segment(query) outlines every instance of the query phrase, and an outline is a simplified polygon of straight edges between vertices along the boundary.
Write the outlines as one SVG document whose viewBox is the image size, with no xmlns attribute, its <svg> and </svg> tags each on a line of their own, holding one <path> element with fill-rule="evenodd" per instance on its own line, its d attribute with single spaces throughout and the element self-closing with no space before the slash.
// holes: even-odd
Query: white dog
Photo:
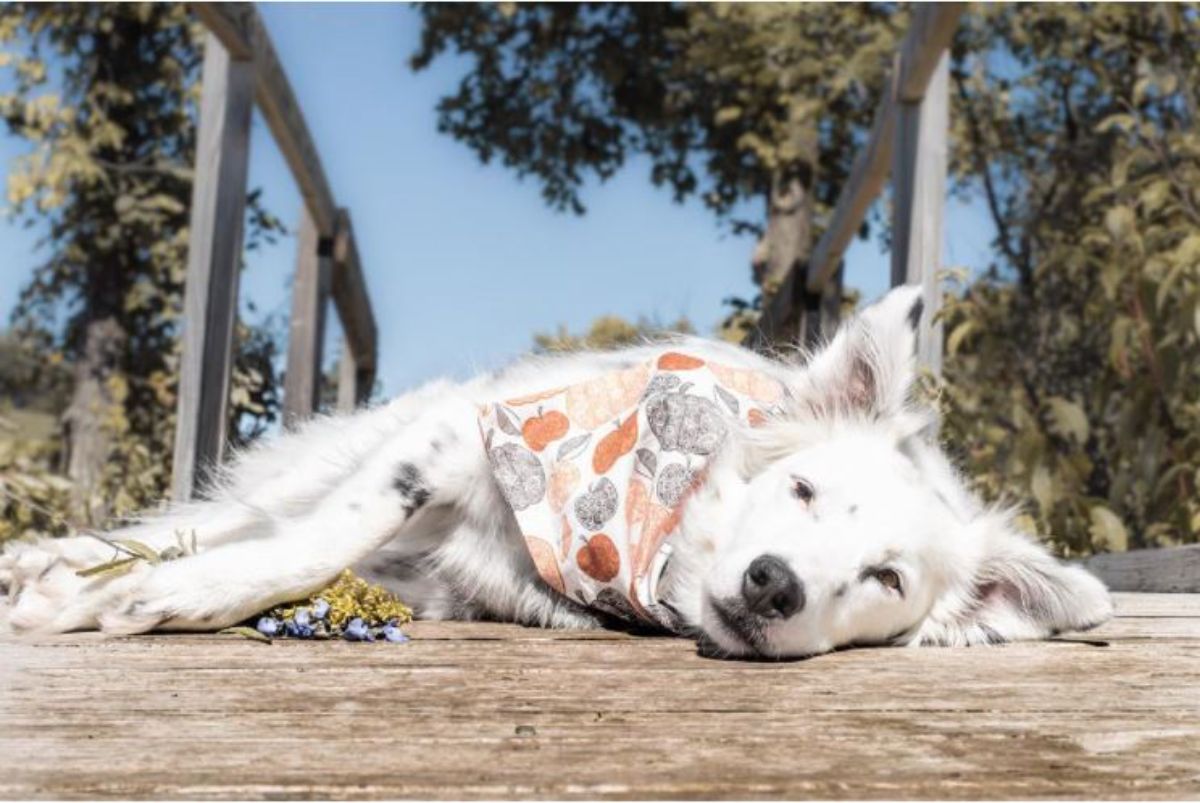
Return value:
<svg viewBox="0 0 1200 803">
<path fill-rule="evenodd" d="M 196 539 L 196 552 L 114 578 L 79 578 L 78 570 L 112 559 L 112 548 L 85 536 L 14 544 L 0 559 L 0 617 L 18 632 L 211 630 L 237 623 L 275 604 L 308 596 L 350 565 L 391 587 L 424 618 L 489 618 L 547 627 L 594 627 L 615 613 L 694 636 L 711 655 L 803 657 L 850 645 L 966 645 L 1035 638 L 1097 626 L 1112 614 L 1104 585 L 1082 569 L 1061 564 L 1014 528 L 1008 516 L 973 499 L 933 439 L 934 418 L 908 400 L 914 373 L 914 329 L 921 313 L 918 290 L 901 287 L 844 325 L 832 342 L 804 365 L 772 360 L 733 346 L 691 338 L 612 352 L 528 359 L 500 373 L 462 384 L 435 383 L 377 408 L 321 420 L 241 455 L 220 475 L 205 501 L 171 509 L 110 537 L 134 539 L 160 550 L 174 544 L 180 532 Z M 710 412 L 723 405 L 693 393 L 692 383 L 641 375 L 636 397 L 618 398 L 595 382 L 648 365 L 685 370 L 709 362 L 749 395 L 712 390 L 729 411 L 719 424 Z M 574 436 L 578 422 L 539 411 L 537 422 L 511 420 L 519 404 L 569 396 L 571 387 L 600 395 L 586 415 L 634 400 L 632 412 Z M 746 399 L 777 385 L 781 397 L 745 425 Z M 529 539 L 528 522 L 561 513 L 563 534 Z M 623 516 L 608 476 L 621 469 L 620 488 L 630 488 Z M 574 469 L 558 467 L 581 454 L 591 485 Z M 645 523 L 651 509 L 661 512 L 655 541 Z M 629 529 L 629 543 L 597 531 Z M 632 490 L 638 482 L 657 496 L 648 502 Z M 523 434 L 530 447 L 493 441 Z"/>
</svg>

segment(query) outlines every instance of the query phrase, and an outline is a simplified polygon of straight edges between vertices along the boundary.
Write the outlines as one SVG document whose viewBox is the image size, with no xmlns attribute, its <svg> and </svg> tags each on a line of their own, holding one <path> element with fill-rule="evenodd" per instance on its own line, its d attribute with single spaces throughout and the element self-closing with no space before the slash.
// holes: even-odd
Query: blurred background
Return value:
<svg viewBox="0 0 1200 803">
<path fill-rule="evenodd" d="M 778 286 L 780 262 L 801 265 L 825 225 L 863 142 L 911 11 L 907 4 L 281 5 L 258 6 L 340 203 L 348 207 L 379 330 L 380 356 L 373 399 L 388 398 L 438 376 L 464 378 L 533 350 L 612 346 L 661 331 L 682 330 L 740 341 L 754 328 L 764 294 Z M 943 251 L 945 359 L 936 390 L 947 446 L 984 496 L 1022 506 L 1022 523 L 1067 556 L 1197 541 L 1200 524 L 1200 10 L 1192 4 L 971 5 L 951 46 L 949 178 Z M 0 539 L 111 523 L 161 499 L 170 484 L 182 306 L 204 29 L 184 4 L 6 4 L 0 6 L 0 162 L 6 191 L 0 245 Z M 251 133 L 248 203 L 228 435 L 239 446 L 278 430 L 301 192 L 257 111 Z M 889 284 L 889 198 L 874 205 L 843 264 L 843 308 L 876 298 Z M 340 341 L 336 316 L 330 316 L 324 367 L 334 374 Z"/>
</svg>

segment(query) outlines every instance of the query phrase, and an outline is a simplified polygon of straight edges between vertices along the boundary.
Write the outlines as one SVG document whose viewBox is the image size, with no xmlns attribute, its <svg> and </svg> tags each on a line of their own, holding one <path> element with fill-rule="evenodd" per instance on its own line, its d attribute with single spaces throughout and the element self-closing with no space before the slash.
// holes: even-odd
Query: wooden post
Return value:
<svg viewBox="0 0 1200 803">
<path fill-rule="evenodd" d="M 316 408 L 320 386 L 326 308 L 332 277 L 332 239 L 321 235 L 310 211 L 305 206 L 298 234 L 297 266 L 294 278 L 283 403 L 285 427 L 291 428 L 312 415 Z"/>
<path fill-rule="evenodd" d="M 342 326 L 344 341 L 339 376 L 338 410 L 351 410 L 368 399 L 374 384 L 378 353 L 378 334 L 360 261 L 349 212 L 346 208 L 337 211 L 334 239 L 334 268 L 331 292 Z"/>
<path fill-rule="evenodd" d="M 942 325 L 931 323 L 940 306 L 941 296 L 938 274 L 941 264 L 947 159 L 949 55 L 944 52 L 922 96 L 913 101 L 900 96 L 893 170 L 892 285 L 921 284 L 924 289 L 925 312 L 918 335 L 918 356 L 920 364 L 936 374 L 940 373 L 942 357 Z"/>
<path fill-rule="evenodd" d="M 831 339 L 835 333 L 840 322 L 844 286 L 843 282 L 844 268 L 839 268 L 828 281 L 822 293 L 821 302 L 820 325 L 820 337 L 826 339 Z"/>
<path fill-rule="evenodd" d="M 225 442 L 234 327 L 237 306 L 238 272 L 242 251 L 250 129 L 254 95 L 253 62 L 234 60 L 215 35 L 206 36 L 198 137 L 190 217 L 190 236 L 184 299 L 183 338 L 172 479 L 172 499 L 183 501 L 190 499 L 204 479 L 203 472 L 220 460 Z"/>
<path fill-rule="evenodd" d="M 351 412 L 358 406 L 360 393 L 358 386 L 358 369 L 356 360 L 349 341 L 343 337 L 341 347 L 339 366 L 337 394 L 337 409 L 341 412 Z"/>
</svg>

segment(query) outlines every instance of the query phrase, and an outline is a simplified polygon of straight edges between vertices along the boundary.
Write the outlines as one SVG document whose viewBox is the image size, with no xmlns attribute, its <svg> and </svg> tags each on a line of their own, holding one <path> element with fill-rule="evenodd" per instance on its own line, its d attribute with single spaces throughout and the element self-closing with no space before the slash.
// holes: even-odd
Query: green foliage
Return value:
<svg viewBox="0 0 1200 803">
<path fill-rule="evenodd" d="M 571 335 L 563 325 L 555 334 L 538 333 L 534 335 L 535 351 L 541 353 L 554 353 L 584 350 L 608 350 L 642 343 L 674 334 L 692 334 L 695 330 L 686 318 L 681 318 L 669 325 L 663 325 L 643 319 L 634 324 L 618 316 L 601 316 L 593 321 L 587 332 L 580 335 Z"/>
<path fill-rule="evenodd" d="M 48 468 L 58 462 L 58 451 L 55 442 L 44 437 L 25 437 L 32 423 L 30 413 L 0 412 L 0 544 L 13 537 L 43 535 L 65 535 L 68 529 L 66 515 L 72 508 L 69 482 Z M 43 413 L 40 429 L 46 430 L 46 422 L 54 420 Z"/>
<path fill-rule="evenodd" d="M 960 36 L 955 72 L 957 90 L 955 164 L 961 176 L 983 184 L 999 231 L 996 266 L 961 295 L 947 297 L 946 440 L 962 446 L 964 463 L 987 495 L 1022 501 L 1036 527 L 1067 553 L 1180 543 L 1200 539 L 1200 140 L 1196 115 L 1200 69 L 1200 17 L 1195 6 L 1058 5 L 980 6 Z"/>
<path fill-rule="evenodd" d="M 895 14 L 887 4 L 848 4 L 835 10 L 823 4 L 521 4 L 422 4 L 425 24 L 421 46 L 411 63 L 419 70 L 450 49 L 470 56 L 474 64 L 455 92 L 439 102 L 439 128 L 470 146 L 485 163 L 496 156 L 520 175 L 536 178 L 550 206 L 583 212 L 581 190 L 588 174 L 608 179 L 634 154 L 649 157 L 652 182 L 669 188 L 678 200 L 697 194 L 717 214 L 730 217 L 740 200 L 766 198 L 778 173 L 820 166 L 816 194 L 823 205 L 832 203 L 852 161 L 860 130 L 869 120 L 905 14 Z M 733 220 L 736 227 L 762 231 L 761 220 Z M 810 138 L 818 138 L 819 158 L 812 160 Z"/>
<path fill-rule="evenodd" d="M 178 374 L 180 320 L 186 256 L 203 30 L 182 4 L 34 4 L 12 3 L 0 6 L 0 69 L 6 70 L 13 89 L 0 95 L 0 115 L 11 132 L 30 143 L 29 152 L 15 160 L 7 180 L 8 213 L 47 232 L 41 244 L 45 257 L 23 289 L 12 319 L 16 337 L 36 350 L 38 358 L 72 366 L 76 405 L 87 381 L 92 395 L 82 409 L 103 421 L 102 476 L 82 492 L 101 504 L 80 503 L 59 512 L 72 521 L 96 508 L 118 517 L 160 499 L 168 486 Z M 231 430 L 251 436 L 274 417 L 278 405 L 271 362 L 275 341 L 240 322 L 237 328 L 238 357 L 233 380 Z M 249 248 L 283 230 L 252 193 L 247 236 Z"/>
<path fill-rule="evenodd" d="M 293 617 L 297 609 L 304 607 L 311 608 L 318 599 L 324 599 L 329 605 L 328 623 L 336 628 L 340 628 L 352 619 L 358 617 L 371 626 L 381 626 L 389 621 L 403 624 L 412 620 L 412 611 L 385 588 L 371 584 L 346 569 L 327 587 L 309 596 L 306 600 L 287 603 L 275 607 L 263 614 L 283 621 Z"/>
</svg>

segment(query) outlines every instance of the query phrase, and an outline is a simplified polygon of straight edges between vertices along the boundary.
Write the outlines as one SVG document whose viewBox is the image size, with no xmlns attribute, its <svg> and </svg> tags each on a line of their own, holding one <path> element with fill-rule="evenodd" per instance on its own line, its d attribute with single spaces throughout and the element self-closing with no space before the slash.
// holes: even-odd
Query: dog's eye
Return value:
<svg viewBox="0 0 1200 803">
<path fill-rule="evenodd" d="M 884 587 L 902 594 L 902 585 L 900 576 L 895 570 L 884 568 L 871 571 L 871 576 Z"/>
<path fill-rule="evenodd" d="M 815 491 L 812 485 L 808 481 L 801 478 L 793 478 L 792 492 L 794 496 L 806 505 L 812 502 L 815 495 Z"/>
</svg>

